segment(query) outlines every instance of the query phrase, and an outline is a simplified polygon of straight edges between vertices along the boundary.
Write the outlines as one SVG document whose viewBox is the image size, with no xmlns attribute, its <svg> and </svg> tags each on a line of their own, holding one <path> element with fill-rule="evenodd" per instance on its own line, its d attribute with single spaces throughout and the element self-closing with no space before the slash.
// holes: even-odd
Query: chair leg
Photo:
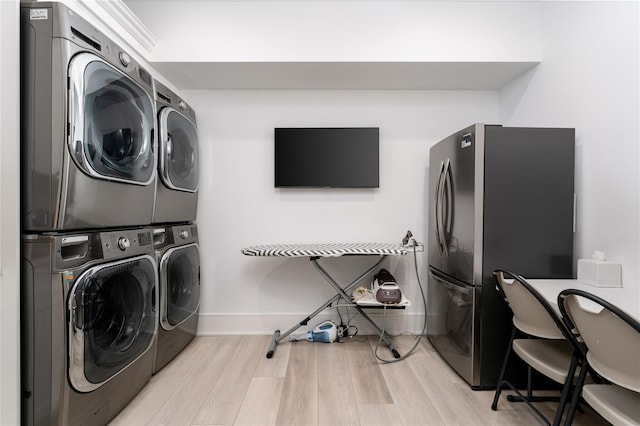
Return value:
<svg viewBox="0 0 640 426">
<path fill-rule="evenodd" d="M 574 388 L 570 407 L 565 420 L 565 425 L 571 425 L 581 396 L 582 388 L 586 379 L 586 375 L 589 369 L 587 361 L 583 360 L 578 379 Z"/>
<path fill-rule="evenodd" d="M 531 366 L 527 366 L 527 393 L 526 400 L 532 402 L 547 402 L 551 401 L 555 402 L 559 401 L 559 397 L 551 396 L 533 396 L 533 386 L 532 382 L 533 370 Z M 519 397 L 515 395 L 508 395 L 506 399 L 510 402 L 526 402 Z"/>
<path fill-rule="evenodd" d="M 531 366 L 527 366 L 527 392 L 526 397 L 518 393 L 518 395 L 507 395 L 507 401 L 512 403 L 517 402 L 547 402 L 551 401 L 555 402 L 559 401 L 559 397 L 551 396 L 533 396 L 532 374 L 533 370 Z M 504 385 L 512 387 L 510 383 L 504 379 L 505 374 L 512 351 L 512 345 L 517 331 L 514 326 L 511 336 L 507 353 L 501 370 L 499 382 L 492 406 L 492 408 L 495 412 L 497 406 L 498 400 Z"/>
<path fill-rule="evenodd" d="M 565 382 L 562 391 L 559 403 L 557 409 L 556 414 L 554 418 L 553 425 L 556 426 L 560 425 L 560 424 L 571 389 L 573 386 L 573 381 L 574 377 L 578 364 L 579 360 L 578 355 L 574 352 Z"/>
<path fill-rule="evenodd" d="M 515 339 L 516 331 L 515 325 L 513 326 L 511 335 L 505 355 L 498 382 L 491 407 L 492 411 L 496 411 L 498 402 L 502 389 L 504 378 L 510 357 L 511 356 L 513 340 Z"/>
<path fill-rule="evenodd" d="M 514 397 L 517 402 L 522 402 L 526 404 L 547 426 L 551 426 L 551 424 L 544 415 L 537 407 L 533 405 L 531 401 L 517 389 L 508 381 L 505 380 L 499 384 L 504 385 L 509 387 L 516 395 L 509 395 Z"/>
<path fill-rule="evenodd" d="M 560 397 L 554 396 L 533 396 L 533 368 L 527 364 L 527 386 L 526 401 L 521 397 L 514 395 L 508 395 L 506 399 L 510 402 L 527 402 L 525 401 L 534 402 L 558 402 L 560 399 Z"/>
</svg>

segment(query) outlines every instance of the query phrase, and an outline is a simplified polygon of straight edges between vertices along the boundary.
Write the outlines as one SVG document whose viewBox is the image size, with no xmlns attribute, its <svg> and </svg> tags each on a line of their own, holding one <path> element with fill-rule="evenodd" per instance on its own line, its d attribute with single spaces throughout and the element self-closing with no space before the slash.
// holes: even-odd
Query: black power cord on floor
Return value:
<svg viewBox="0 0 640 426">
<path fill-rule="evenodd" d="M 336 341 L 339 343 L 343 343 L 356 336 L 358 332 L 358 327 L 351 325 L 340 324 L 337 329 L 337 337 Z"/>
<path fill-rule="evenodd" d="M 338 305 L 340 304 L 334 306 L 338 315 L 340 322 L 337 328 L 337 337 L 336 341 L 339 343 L 343 343 L 351 339 L 356 336 L 358 332 L 358 328 L 350 323 L 355 316 L 349 318 L 348 305 Z M 339 308 L 342 306 L 345 308 L 347 313 L 347 320 L 345 324 L 345 322 Z"/>
</svg>

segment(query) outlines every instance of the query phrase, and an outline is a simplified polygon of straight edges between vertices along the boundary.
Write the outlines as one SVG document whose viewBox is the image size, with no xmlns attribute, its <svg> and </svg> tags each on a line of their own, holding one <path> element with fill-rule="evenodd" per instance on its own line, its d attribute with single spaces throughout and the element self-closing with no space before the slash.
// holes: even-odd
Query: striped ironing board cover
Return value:
<svg viewBox="0 0 640 426">
<path fill-rule="evenodd" d="M 241 249 L 242 254 L 249 256 L 295 257 L 337 257 L 345 255 L 406 255 L 407 249 L 403 246 L 398 244 L 382 243 L 330 243 L 326 244 L 288 244 L 258 245 Z"/>
</svg>

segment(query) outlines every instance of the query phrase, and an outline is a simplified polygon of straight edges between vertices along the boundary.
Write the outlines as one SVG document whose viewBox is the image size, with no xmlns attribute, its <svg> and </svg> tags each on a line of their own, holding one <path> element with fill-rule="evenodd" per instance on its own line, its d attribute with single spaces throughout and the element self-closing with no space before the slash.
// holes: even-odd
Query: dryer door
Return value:
<svg viewBox="0 0 640 426">
<path fill-rule="evenodd" d="M 98 265 L 87 270 L 76 279 L 70 292 L 68 300 L 69 318 L 69 376 L 72 386 L 80 392 L 92 391 L 113 377 L 147 351 L 151 346 L 156 331 L 157 317 L 155 306 L 157 275 L 157 265 L 149 254 L 120 261 Z"/>
<path fill-rule="evenodd" d="M 160 323 L 163 329 L 170 330 L 179 325 L 197 312 L 199 306 L 200 292 L 200 265 L 198 244 L 193 244 L 175 247 L 166 251 L 160 262 L 160 275 L 161 279 L 160 292 Z"/>
<path fill-rule="evenodd" d="M 194 192 L 198 189 L 198 159 L 198 138 L 195 124 L 182 114 L 173 108 L 166 107 L 161 110 L 159 117 L 160 137 L 160 175 L 163 183 L 166 187 L 176 190 Z"/>
<path fill-rule="evenodd" d="M 153 143 L 153 134 L 155 119 L 153 103 L 149 94 L 132 79 L 98 57 L 89 53 L 82 53 L 73 58 L 69 67 L 69 119 L 71 128 L 68 143 L 71 155 L 78 167 L 92 177 L 142 185 L 149 185 L 155 177 L 156 158 Z"/>
</svg>

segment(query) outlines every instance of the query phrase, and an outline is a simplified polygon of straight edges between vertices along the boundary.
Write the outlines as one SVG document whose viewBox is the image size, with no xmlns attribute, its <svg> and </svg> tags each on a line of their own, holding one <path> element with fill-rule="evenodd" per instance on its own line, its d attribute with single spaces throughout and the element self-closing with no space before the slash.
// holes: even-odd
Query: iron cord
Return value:
<svg viewBox="0 0 640 426">
<path fill-rule="evenodd" d="M 419 344 L 422 338 L 426 334 L 427 322 L 427 304 L 423 286 L 419 274 L 417 262 L 417 257 L 416 253 L 418 244 L 414 238 L 413 240 L 413 247 L 414 267 L 418 284 L 419 286 L 422 298 L 424 311 L 424 322 L 422 330 L 413 347 L 402 356 L 389 360 L 383 358 L 378 355 L 378 351 L 382 340 L 382 336 L 384 336 L 386 323 L 386 311 L 387 309 L 386 304 L 383 309 L 383 318 L 382 331 L 374 349 L 374 353 L 377 359 L 383 364 L 399 362 L 408 358 L 415 350 Z"/>
</svg>

